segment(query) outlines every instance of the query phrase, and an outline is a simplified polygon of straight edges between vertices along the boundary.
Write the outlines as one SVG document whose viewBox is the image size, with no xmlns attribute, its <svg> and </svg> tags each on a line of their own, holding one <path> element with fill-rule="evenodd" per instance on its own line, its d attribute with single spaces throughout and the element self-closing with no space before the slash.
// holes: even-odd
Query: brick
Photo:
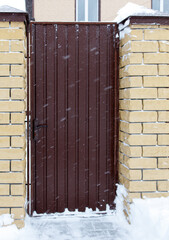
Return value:
<svg viewBox="0 0 169 240">
<path fill-rule="evenodd" d="M 25 29 L 25 25 L 24 22 L 11 22 L 11 28 L 20 28 Z"/>
<path fill-rule="evenodd" d="M 10 208 L 0 208 L 0 215 L 5 214 L 10 214 Z"/>
<path fill-rule="evenodd" d="M 142 110 L 142 101 L 140 100 L 120 100 L 119 103 L 119 109 L 128 110 Z"/>
<path fill-rule="evenodd" d="M 140 123 L 130 123 L 122 122 L 121 120 L 120 125 L 120 130 L 128 133 L 141 133 L 142 131 L 142 127 Z"/>
<path fill-rule="evenodd" d="M 169 27 L 168 25 L 167 25 L 160 25 L 159 28 L 160 28 L 163 29 L 161 28 L 168 29 Z"/>
<path fill-rule="evenodd" d="M 12 184 L 17 183 L 24 183 L 24 174 L 22 173 L 0 173 L 0 183 L 14 183 Z"/>
<path fill-rule="evenodd" d="M 124 78 L 120 80 L 120 88 L 124 88 L 137 87 L 142 87 L 142 77 L 132 77 L 128 78 Z"/>
<path fill-rule="evenodd" d="M 167 169 L 163 169 L 159 170 L 160 169 L 156 170 L 143 170 L 143 180 L 161 180 L 168 179 L 169 177 L 169 170 Z"/>
<path fill-rule="evenodd" d="M 9 185 L 1 185 L 0 183 L 0 196 L 3 195 L 9 195 Z"/>
<path fill-rule="evenodd" d="M 11 146 L 14 147 L 25 147 L 26 143 L 26 138 L 24 137 L 12 137 L 11 140 Z"/>
<path fill-rule="evenodd" d="M 148 181 L 130 181 L 129 186 L 129 191 L 134 192 L 139 192 L 143 191 L 145 192 L 156 191 L 156 182 Z"/>
<path fill-rule="evenodd" d="M 25 168 L 25 161 L 23 160 L 12 160 L 11 163 L 11 171 L 23 171 Z"/>
<path fill-rule="evenodd" d="M 140 157 L 142 153 L 142 151 L 141 147 L 132 147 L 122 143 L 119 144 L 120 151 L 124 153 L 126 155 L 130 157 Z"/>
<path fill-rule="evenodd" d="M 169 135 L 159 135 L 158 138 L 158 145 L 169 145 Z"/>
<path fill-rule="evenodd" d="M 169 131 L 169 124 L 167 123 L 144 123 L 143 126 L 143 133 L 168 133 Z"/>
<path fill-rule="evenodd" d="M 155 65 L 132 65 L 125 67 L 123 71 L 124 78 L 126 76 L 139 76 L 139 75 L 141 76 L 148 75 L 146 76 L 151 75 L 153 76 L 154 74 L 156 77 L 157 73 L 157 66 Z"/>
<path fill-rule="evenodd" d="M 23 125 L 0 125 L 0 135 L 4 136 L 4 135 L 8 136 L 6 135 L 23 135 L 25 131 L 25 126 Z"/>
<path fill-rule="evenodd" d="M 169 75 L 169 65 L 159 65 L 159 75 Z"/>
<path fill-rule="evenodd" d="M 17 196 L 8 196 L 4 197 L 0 197 L 0 206 L 3 207 L 24 207 L 25 201 L 25 197 Z"/>
<path fill-rule="evenodd" d="M 132 145 L 156 145 L 157 143 L 157 139 L 156 135 L 129 135 L 129 136 L 126 141 L 127 144 Z"/>
<path fill-rule="evenodd" d="M 25 121 L 26 114 L 24 113 L 11 113 L 11 123 L 24 123 Z"/>
<path fill-rule="evenodd" d="M 163 111 L 162 112 L 158 112 L 158 121 L 169 121 L 169 112 Z"/>
<path fill-rule="evenodd" d="M 169 100 L 143 100 L 143 109 L 146 110 L 168 110 L 169 108 Z"/>
<path fill-rule="evenodd" d="M 9 22 L 5 22 L 7 21 L 3 22 L 1 20 L 0 24 L 0 28 L 8 28 L 9 26 Z"/>
<path fill-rule="evenodd" d="M 0 171 L 10 171 L 10 162 L 8 161 L 0 161 Z"/>
<path fill-rule="evenodd" d="M 129 122 L 152 122 L 157 121 L 157 112 L 130 112 L 129 117 Z"/>
<path fill-rule="evenodd" d="M 158 161 L 158 168 L 169 168 L 169 158 L 168 157 L 166 158 L 159 158 Z"/>
<path fill-rule="evenodd" d="M 125 44 L 129 41 L 131 40 L 130 37 L 129 33 L 131 32 L 127 33 L 126 33 L 122 39 L 121 38 L 120 45 L 121 47 L 125 45 L 123 44 Z M 120 35 L 124 34 L 120 32 Z"/>
<path fill-rule="evenodd" d="M 169 191 L 169 181 L 158 181 L 158 191 Z"/>
<path fill-rule="evenodd" d="M 4 102 L 0 102 L 0 111 L 3 112 L 9 112 L 24 111 L 25 109 L 25 102 L 23 101 L 2 101 Z"/>
<path fill-rule="evenodd" d="M 159 89 L 158 90 L 158 98 L 169 98 L 169 88 L 161 88 Z"/>
<path fill-rule="evenodd" d="M 150 63 L 148 64 L 156 64 L 165 63 L 169 63 L 169 53 L 145 53 L 144 56 L 144 63 L 146 64 Z"/>
<path fill-rule="evenodd" d="M 143 30 L 137 30 L 133 29 L 132 31 L 131 29 L 130 36 L 131 40 L 142 40 L 143 38 Z"/>
<path fill-rule="evenodd" d="M 141 170 L 130 170 L 123 165 L 121 163 L 119 166 L 119 172 L 123 175 L 130 180 L 141 180 Z"/>
<path fill-rule="evenodd" d="M 132 64 L 142 64 L 143 59 L 143 55 L 140 53 L 131 53 L 128 55 L 126 55 L 121 58 L 120 63 L 120 67 L 121 67 Z"/>
<path fill-rule="evenodd" d="M 23 89 L 12 89 L 11 92 L 11 99 L 17 99 L 15 100 L 20 99 L 25 99 L 26 95 L 25 90 Z"/>
<path fill-rule="evenodd" d="M 0 52 L 7 51 L 9 51 L 9 41 L 0 41 Z"/>
<path fill-rule="evenodd" d="M 0 76 L 9 76 L 9 65 L 0 65 Z"/>
<path fill-rule="evenodd" d="M 169 193 L 165 192 L 161 193 L 163 192 L 157 192 L 153 193 L 142 193 L 143 198 L 154 198 L 167 197 L 169 196 Z"/>
<path fill-rule="evenodd" d="M 155 146 L 153 147 L 143 147 L 143 156 L 146 157 L 164 157 L 169 155 L 169 146 Z"/>
<path fill-rule="evenodd" d="M 0 159 L 23 159 L 25 155 L 25 151 L 21 149 L 0 149 Z"/>
<path fill-rule="evenodd" d="M 169 77 L 161 77 L 155 76 L 157 77 L 144 77 L 143 79 L 143 83 L 144 87 L 169 87 Z"/>
<path fill-rule="evenodd" d="M 119 182 L 120 184 L 124 184 L 126 188 L 127 190 L 128 188 L 129 179 L 128 181 L 124 176 L 119 173 Z M 125 185 L 124 183 L 125 181 Z M 126 187 L 126 185 L 127 185 L 127 186 Z"/>
<path fill-rule="evenodd" d="M 15 224 L 16 225 L 18 229 L 20 229 L 24 228 L 25 225 L 24 220 L 15 220 L 13 224 Z"/>
<path fill-rule="evenodd" d="M 148 28 L 152 29 L 150 28 L 158 28 L 157 25 L 147 25 L 137 24 L 133 24 L 129 26 L 132 28 L 136 28 L 141 29 Z"/>
<path fill-rule="evenodd" d="M 0 124 L 9 123 L 9 113 L 0 113 Z"/>
<path fill-rule="evenodd" d="M 121 111 L 120 109 L 119 113 L 120 119 L 121 120 L 129 122 L 129 120 L 130 112 L 128 111 Z"/>
<path fill-rule="evenodd" d="M 0 89 L 0 99 L 7 100 L 5 99 L 9 99 L 9 89 Z"/>
<path fill-rule="evenodd" d="M 0 88 L 24 88 L 25 86 L 25 80 L 21 77 L 10 77 L 12 78 L 8 77 L 0 77 Z"/>
<path fill-rule="evenodd" d="M 0 29 L 0 39 L 5 40 L 23 40 L 25 38 L 24 33 L 25 32 L 21 29 Z"/>
<path fill-rule="evenodd" d="M 120 50 L 120 57 L 122 57 L 130 52 L 131 48 L 131 42 L 126 43 L 123 47 L 122 47 L 118 50 Z"/>
<path fill-rule="evenodd" d="M 134 169 L 139 169 L 148 168 L 146 169 L 152 168 L 150 169 L 155 168 L 157 168 L 157 159 L 155 158 L 128 158 L 126 155 L 124 158 L 124 164 L 126 164 L 129 168 Z"/>
<path fill-rule="evenodd" d="M 132 42 L 131 43 L 131 52 L 157 52 L 158 50 L 158 42 L 148 41 L 141 42 L 139 41 L 134 41 Z"/>
<path fill-rule="evenodd" d="M 24 54 L 22 53 L 0 53 L 0 63 L 3 64 L 23 64 L 24 62 Z"/>
<path fill-rule="evenodd" d="M 153 98 L 157 98 L 157 89 L 153 88 L 134 88 L 132 89 L 128 89 L 120 90 L 120 99 L 136 99 Z"/>
<path fill-rule="evenodd" d="M 144 39 L 147 40 L 169 40 L 169 30 L 167 29 L 152 29 L 150 30 L 144 30 Z"/>
<path fill-rule="evenodd" d="M 10 145 L 10 138 L 8 137 L 0 137 L 0 147 L 9 147 Z"/>
<path fill-rule="evenodd" d="M 17 185 L 11 185 L 11 195 L 14 195 L 12 196 L 17 195 L 24 195 L 25 193 L 25 185 L 24 184 L 21 184 Z"/>
<path fill-rule="evenodd" d="M 169 42 L 167 41 L 163 42 L 159 42 L 159 51 L 162 52 L 169 52 Z"/>
<path fill-rule="evenodd" d="M 128 196 L 127 197 L 129 202 L 132 202 L 134 200 L 132 199 L 137 199 L 141 198 L 141 193 L 128 193 Z"/>
<path fill-rule="evenodd" d="M 24 44 L 24 41 L 11 41 L 11 51 L 14 52 L 25 52 L 26 48 L 25 50 Z"/>
<path fill-rule="evenodd" d="M 128 111 L 122 111 L 120 110 L 119 112 L 120 120 L 127 121 L 129 122 L 129 118 L 130 112 Z"/>
<path fill-rule="evenodd" d="M 14 219 L 21 219 L 25 217 L 25 209 L 23 208 L 12 208 L 11 210 L 11 214 L 12 214 Z"/>
<path fill-rule="evenodd" d="M 24 65 L 12 65 L 11 68 L 11 75 L 14 76 L 21 76 L 25 77 L 25 69 Z"/>
<path fill-rule="evenodd" d="M 122 162 L 123 164 L 123 159 L 124 155 L 120 152 L 119 153 L 119 162 Z"/>
</svg>

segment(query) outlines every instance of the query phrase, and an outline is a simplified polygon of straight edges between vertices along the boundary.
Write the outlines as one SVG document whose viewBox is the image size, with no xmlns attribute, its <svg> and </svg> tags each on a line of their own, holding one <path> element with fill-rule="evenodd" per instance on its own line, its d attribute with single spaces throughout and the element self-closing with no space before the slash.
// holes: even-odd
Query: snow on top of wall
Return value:
<svg viewBox="0 0 169 240">
<path fill-rule="evenodd" d="M 21 10 L 7 5 L 2 5 L 4 6 L 0 6 L 0 12 L 11 12 L 9 13 L 14 12 L 19 13 L 17 12 L 21 13 L 19 12 L 25 12 Z"/>
<path fill-rule="evenodd" d="M 130 2 L 128 3 L 122 8 L 118 11 L 117 16 L 114 20 L 114 21 L 118 23 L 122 21 L 128 17 L 131 16 L 136 15 L 136 16 L 140 15 L 142 16 L 146 15 L 145 16 L 149 15 L 153 16 L 155 15 L 160 16 L 158 15 L 163 16 L 169 16 L 168 14 L 161 13 L 155 10 L 149 9 L 143 6 L 141 6 Z"/>
</svg>

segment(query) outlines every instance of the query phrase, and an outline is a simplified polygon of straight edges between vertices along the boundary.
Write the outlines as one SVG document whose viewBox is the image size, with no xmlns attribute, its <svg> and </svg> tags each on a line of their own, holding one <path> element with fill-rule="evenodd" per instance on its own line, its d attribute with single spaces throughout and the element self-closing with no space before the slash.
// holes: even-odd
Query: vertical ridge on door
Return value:
<svg viewBox="0 0 169 240">
<path fill-rule="evenodd" d="M 57 27 L 58 37 L 58 111 L 58 163 L 58 212 L 63 212 L 66 206 L 67 199 L 66 198 L 66 188 L 67 182 L 66 184 L 65 170 L 65 166 L 67 159 L 67 152 L 65 148 L 66 138 L 66 121 L 67 119 L 65 110 L 67 106 L 66 95 L 66 86 L 67 70 L 65 62 L 63 58 L 65 55 L 66 41 L 67 43 L 66 36 L 66 26 L 64 25 L 59 25 L 59 23 Z"/>
<path fill-rule="evenodd" d="M 55 54 L 54 56 L 55 48 L 55 41 L 53 41 L 55 34 L 53 25 L 47 25 L 46 27 L 47 35 L 47 39 L 46 44 L 51 47 L 47 47 L 46 66 L 47 71 L 46 82 L 46 86 L 47 94 L 46 105 L 42 106 L 47 110 L 47 116 L 45 120 L 44 118 L 44 123 L 46 122 L 47 126 L 46 130 L 47 134 L 46 136 L 47 140 L 47 158 L 46 156 L 47 162 L 47 174 L 46 178 L 47 184 L 47 209 L 50 209 L 50 213 L 55 212 L 55 146 L 55 94 Z"/>
<path fill-rule="evenodd" d="M 88 201 L 86 201 L 86 196 L 88 196 L 87 190 L 88 192 L 88 190 L 86 186 L 87 184 L 87 180 L 86 176 L 88 172 L 88 166 L 87 162 L 88 158 L 87 152 L 88 146 L 88 141 L 87 136 L 88 138 L 87 123 L 87 95 L 88 67 L 88 26 L 83 25 L 79 29 L 79 79 L 78 77 L 79 85 L 79 150 L 78 154 L 79 162 L 79 184 L 78 189 L 79 187 L 78 196 L 78 203 L 79 211 L 85 211 L 85 206 L 88 205 Z"/>
<path fill-rule="evenodd" d="M 96 171 L 97 165 L 96 167 L 97 161 L 97 154 L 96 150 L 97 140 L 96 138 L 97 132 L 96 117 L 97 119 L 96 112 L 97 103 L 96 100 L 96 93 L 97 95 L 96 88 L 97 80 L 96 67 L 95 60 L 96 62 L 96 57 L 95 53 L 97 49 L 96 48 L 96 26 L 90 25 L 89 28 L 89 137 L 88 135 L 89 141 L 89 207 L 93 209 L 94 210 L 96 209 L 97 197 L 97 186 L 96 188 L 97 182 Z"/>
<path fill-rule="evenodd" d="M 76 54 L 76 30 L 75 25 L 69 25 L 68 27 L 67 25 L 68 37 L 68 51 L 66 56 L 64 56 L 65 59 L 68 63 L 68 87 L 67 85 L 68 91 L 68 103 L 67 110 L 68 118 L 67 122 L 68 126 L 68 146 L 67 144 L 68 150 L 68 161 L 67 165 L 68 173 L 68 204 L 68 210 L 73 211 L 75 210 L 76 196 L 76 167 L 77 169 L 76 162 L 76 64 L 75 60 Z"/>
<path fill-rule="evenodd" d="M 106 107 L 107 103 L 106 100 L 107 90 L 108 92 L 106 80 L 107 80 L 107 50 L 108 52 L 107 43 L 107 37 L 105 41 L 105 37 L 107 34 L 107 26 L 102 25 L 104 26 L 100 26 L 100 127 L 99 125 L 100 131 L 100 150 L 99 163 L 100 167 L 99 186 L 99 200 L 100 208 L 104 210 L 105 210 L 106 206 L 107 198 L 107 191 L 106 193 L 107 183 L 106 181 L 107 177 L 107 156 L 106 147 L 107 143 L 106 134 L 106 115 L 108 114 L 106 111 Z"/>
</svg>

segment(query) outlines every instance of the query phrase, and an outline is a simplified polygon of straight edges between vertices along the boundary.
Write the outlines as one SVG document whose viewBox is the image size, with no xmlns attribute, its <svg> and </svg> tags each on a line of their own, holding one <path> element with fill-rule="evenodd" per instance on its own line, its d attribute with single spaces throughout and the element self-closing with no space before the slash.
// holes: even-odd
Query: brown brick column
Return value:
<svg viewBox="0 0 169 240">
<path fill-rule="evenodd" d="M 26 139 L 25 135 L 26 131 L 25 127 L 26 107 L 26 30 L 24 22 L 26 18 L 24 14 L 12 13 L 0 13 L 0 214 L 11 213 L 17 226 L 22 227 L 25 214 L 25 203 L 26 197 L 25 192 L 25 187 L 26 145 Z M 2 22 L 2 18 L 7 21 Z"/>
<path fill-rule="evenodd" d="M 139 24 L 132 23 L 135 17 L 129 19 L 130 23 L 120 32 L 125 37 L 121 39 L 120 48 L 120 53 L 121 57 L 120 64 L 120 158 L 119 173 L 120 181 L 128 189 L 129 202 L 134 198 L 154 197 L 169 196 L 169 108 L 169 31 L 169 25 L 160 25 L 160 16 L 158 19 L 152 18 L 152 23 L 146 23 L 146 19 L 139 20 Z M 157 19 L 158 21 L 154 26 Z M 169 23 L 169 19 L 166 21 Z"/>
</svg>

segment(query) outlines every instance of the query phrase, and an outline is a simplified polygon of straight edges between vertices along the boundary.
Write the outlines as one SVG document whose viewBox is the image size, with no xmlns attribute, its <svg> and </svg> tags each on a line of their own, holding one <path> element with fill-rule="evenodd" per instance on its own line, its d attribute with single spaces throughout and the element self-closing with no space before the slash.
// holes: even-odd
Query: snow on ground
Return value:
<svg viewBox="0 0 169 240">
<path fill-rule="evenodd" d="M 9 215 L 4 215 L 0 217 L 0 240 L 51 240 L 87 240 L 91 239 L 122 240 L 165 240 L 169 239 L 169 198 L 147 199 L 135 199 L 131 207 L 131 214 L 130 218 L 131 224 L 128 224 L 123 214 L 123 196 L 125 193 L 124 187 L 119 185 L 118 188 L 116 200 L 117 207 L 116 211 L 107 210 L 107 214 L 92 213 L 92 211 L 88 209 L 86 213 L 76 213 L 74 216 L 71 212 L 66 212 L 62 214 L 44 215 L 29 218 L 27 215 L 24 229 L 18 230 L 15 225 L 2 227 L 2 223 L 9 224 L 11 221 Z"/>
</svg>

